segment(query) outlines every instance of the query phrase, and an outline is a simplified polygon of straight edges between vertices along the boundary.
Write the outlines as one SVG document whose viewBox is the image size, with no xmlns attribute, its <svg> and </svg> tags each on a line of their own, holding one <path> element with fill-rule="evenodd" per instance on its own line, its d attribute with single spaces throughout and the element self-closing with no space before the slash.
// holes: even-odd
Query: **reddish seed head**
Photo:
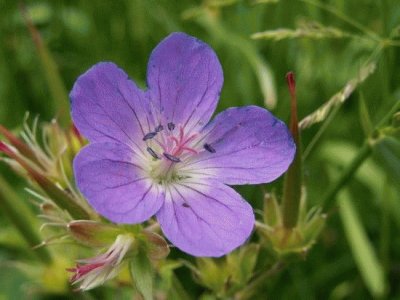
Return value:
<svg viewBox="0 0 400 300">
<path fill-rule="evenodd" d="M 299 143 L 298 121 L 297 112 L 297 106 L 296 87 L 295 76 L 293 72 L 292 73 L 291 71 L 286 74 L 286 78 L 289 90 L 291 97 L 291 111 L 290 130 L 297 144 Z"/>
<path fill-rule="evenodd" d="M 293 72 L 291 71 L 286 74 L 286 78 L 290 93 L 292 97 L 295 96 L 296 92 L 296 87 L 295 76 Z"/>
</svg>

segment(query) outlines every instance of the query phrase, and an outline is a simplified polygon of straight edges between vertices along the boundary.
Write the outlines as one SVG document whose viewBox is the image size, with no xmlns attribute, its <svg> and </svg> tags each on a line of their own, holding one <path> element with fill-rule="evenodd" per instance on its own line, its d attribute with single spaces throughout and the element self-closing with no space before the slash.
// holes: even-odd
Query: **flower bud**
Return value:
<svg viewBox="0 0 400 300">
<path fill-rule="evenodd" d="M 117 276 L 126 258 L 128 253 L 132 248 L 135 238 L 130 234 L 122 234 L 117 236 L 115 241 L 106 252 L 91 258 L 87 259 L 78 260 L 76 267 L 67 269 L 67 271 L 74 273 L 70 280 L 74 284 L 80 283 L 79 290 L 87 291 L 105 283 L 107 281 Z"/>
</svg>

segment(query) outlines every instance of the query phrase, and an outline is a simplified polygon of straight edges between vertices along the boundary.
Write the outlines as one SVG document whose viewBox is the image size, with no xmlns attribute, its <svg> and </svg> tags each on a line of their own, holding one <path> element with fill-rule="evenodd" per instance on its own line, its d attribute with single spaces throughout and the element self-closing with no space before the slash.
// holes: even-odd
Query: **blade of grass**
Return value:
<svg viewBox="0 0 400 300">
<path fill-rule="evenodd" d="M 361 276 L 366 286 L 374 298 L 380 298 L 384 296 L 386 287 L 385 286 L 385 275 L 381 264 L 378 260 L 371 242 L 368 238 L 356 210 L 351 201 L 350 196 L 346 190 L 343 190 L 339 195 L 339 210 L 343 225 L 344 231 L 355 261 L 359 270 Z"/>
</svg>

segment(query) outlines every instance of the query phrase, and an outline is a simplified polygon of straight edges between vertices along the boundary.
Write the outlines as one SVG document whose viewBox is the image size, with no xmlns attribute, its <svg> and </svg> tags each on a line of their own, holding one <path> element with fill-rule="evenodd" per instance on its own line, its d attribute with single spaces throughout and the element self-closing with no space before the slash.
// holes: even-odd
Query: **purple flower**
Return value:
<svg viewBox="0 0 400 300">
<path fill-rule="evenodd" d="M 223 81 L 222 69 L 214 51 L 206 44 L 183 33 L 173 33 L 161 42 L 152 52 L 148 65 L 147 81 L 148 89 L 144 91 L 138 88 L 125 72 L 112 63 L 99 63 L 78 78 L 71 93 L 73 119 L 78 129 L 91 142 L 74 159 L 74 168 L 77 185 L 96 211 L 115 223 L 140 223 L 155 215 L 166 237 L 181 250 L 196 256 L 222 256 L 245 242 L 254 227 L 254 215 L 251 207 L 240 195 L 227 185 L 267 183 L 279 177 L 289 166 L 295 153 L 295 146 L 286 125 L 264 109 L 254 106 L 230 108 L 218 114 L 213 121 L 209 121 L 216 107 Z"/>
</svg>

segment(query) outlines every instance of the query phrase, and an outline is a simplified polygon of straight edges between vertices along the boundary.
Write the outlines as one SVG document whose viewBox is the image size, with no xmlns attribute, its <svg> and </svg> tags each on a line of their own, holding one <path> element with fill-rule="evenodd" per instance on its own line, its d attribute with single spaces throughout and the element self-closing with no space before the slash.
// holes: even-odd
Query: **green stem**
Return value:
<svg viewBox="0 0 400 300">
<path fill-rule="evenodd" d="M 35 217 L 30 209 L 15 193 L 6 181 L 0 176 L 0 208 L 20 233 L 21 235 L 26 241 L 30 247 L 38 246 L 42 241 L 37 231 L 35 230 L 36 226 L 35 227 L 36 222 Z M 43 247 L 35 248 L 35 253 L 40 260 L 44 263 L 47 264 L 51 263 L 51 257 L 48 249 Z"/>
<path fill-rule="evenodd" d="M 322 205 L 328 208 L 332 205 L 335 199 L 337 194 L 343 186 L 345 186 L 365 160 L 368 158 L 372 151 L 371 145 L 367 141 L 361 148 L 354 159 L 348 166 L 342 174 L 338 181 L 329 189 L 322 201 Z"/>
</svg>

